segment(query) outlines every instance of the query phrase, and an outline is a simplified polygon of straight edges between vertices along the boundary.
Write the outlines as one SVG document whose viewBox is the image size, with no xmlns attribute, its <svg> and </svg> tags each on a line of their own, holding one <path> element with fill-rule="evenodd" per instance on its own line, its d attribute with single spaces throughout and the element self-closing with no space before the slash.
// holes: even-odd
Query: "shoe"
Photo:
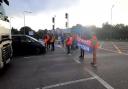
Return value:
<svg viewBox="0 0 128 89">
<path fill-rule="evenodd" d="M 91 62 L 91 66 L 92 64 L 95 68 L 97 66 L 96 63 Z"/>
<path fill-rule="evenodd" d="M 79 56 L 79 58 L 84 58 L 84 56 Z"/>
<path fill-rule="evenodd" d="M 82 56 L 79 56 L 79 58 L 82 58 Z"/>
<path fill-rule="evenodd" d="M 71 55 L 71 53 L 67 54 L 70 55 Z"/>
</svg>

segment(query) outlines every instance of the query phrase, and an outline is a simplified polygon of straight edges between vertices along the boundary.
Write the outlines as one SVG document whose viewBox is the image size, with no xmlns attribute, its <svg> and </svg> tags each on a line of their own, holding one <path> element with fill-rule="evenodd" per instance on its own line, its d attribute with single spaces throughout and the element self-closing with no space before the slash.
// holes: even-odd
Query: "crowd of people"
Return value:
<svg viewBox="0 0 128 89">
<path fill-rule="evenodd" d="M 76 36 L 71 35 L 71 34 L 66 36 L 62 35 L 56 37 L 54 34 L 46 34 L 43 38 L 44 44 L 45 42 L 46 51 L 49 51 L 49 49 L 52 51 L 56 50 L 55 49 L 55 44 L 56 44 L 62 45 L 61 46 L 61 47 L 66 49 L 66 54 L 71 55 L 71 49 L 75 48 L 79 48 L 77 46 Z M 80 49 L 80 54 L 79 58 L 85 59 L 84 58 L 85 50 L 81 48 Z M 82 40 L 87 40 L 85 36 L 84 36 L 80 38 L 84 39 Z M 96 64 L 96 60 L 94 60 L 93 63 L 93 65 Z M 57 43 L 56 42 L 56 40 L 59 40 L 59 42 Z M 95 57 L 94 59 L 96 59 Z"/>
<path fill-rule="evenodd" d="M 59 40 L 58 44 L 62 46 L 64 48 L 65 47 L 67 51 L 67 54 L 71 55 L 71 49 L 73 46 L 72 47 L 74 40 L 73 36 L 69 35 L 67 36 L 61 35 L 57 37 L 53 34 L 47 33 L 43 38 L 44 44 L 45 42 L 46 51 L 48 51 L 50 49 L 52 51 L 56 50 L 55 49 L 55 44 L 57 40 Z"/>
<path fill-rule="evenodd" d="M 50 51 L 54 51 L 55 49 L 55 35 L 53 34 L 46 34 L 43 39 L 44 43 L 45 43 L 46 51 L 50 49 L 52 50 Z"/>
</svg>

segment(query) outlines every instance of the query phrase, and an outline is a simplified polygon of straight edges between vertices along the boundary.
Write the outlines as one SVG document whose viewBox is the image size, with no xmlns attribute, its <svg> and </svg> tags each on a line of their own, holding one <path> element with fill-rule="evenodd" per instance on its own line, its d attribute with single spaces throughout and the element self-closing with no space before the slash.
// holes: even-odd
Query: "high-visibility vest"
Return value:
<svg viewBox="0 0 128 89">
<path fill-rule="evenodd" d="M 94 35 L 91 40 L 92 42 L 92 46 L 96 48 L 98 48 L 100 44 L 99 43 L 96 36 Z"/>
<path fill-rule="evenodd" d="M 54 42 L 55 41 L 55 37 L 53 35 L 50 41 L 50 42 Z"/>
<path fill-rule="evenodd" d="M 66 41 L 66 45 L 72 45 L 72 37 L 68 37 Z"/>
<path fill-rule="evenodd" d="M 49 35 L 46 35 L 44 39 L 45 44 L 47 44 L 49 39 Z"/>
</svg>

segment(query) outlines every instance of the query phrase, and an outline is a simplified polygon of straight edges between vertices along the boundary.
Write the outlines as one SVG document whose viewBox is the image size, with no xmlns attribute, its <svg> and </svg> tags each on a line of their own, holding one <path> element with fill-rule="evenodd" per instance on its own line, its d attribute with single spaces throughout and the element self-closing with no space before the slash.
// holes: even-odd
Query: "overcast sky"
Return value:
<svg viewBox="0 0 128 89">
<path fill-rule="evenodd" d="M 111 23 L 111 7 L 112 9 L 112 24 L 122 23 L 127 24 L 128 24 L 128 4 L 127 6 L 128 1 L 126 0 L 10 0 L 10 5 L 8 8 L 6 5 L 5 9 L 8 16 L 13 17 L 11 20 L 11 25 L 14 27 L 19 29 L 20 28 L 23 26 L 24 26 L 23 11 L 29 11 L 33 13 L 25 13 L 26 20 L 25 21 L 26 25 L 31 27 L 31 28 L 35 30 L 42 29 L 46 29 L 44 28 L 51 29 L 52 27 L 52 17 L 55 16 L 56 16 L 56 27 L 63 28 L 65 27 L 65 20 L 64 16 L 66 12 L 69 13 L 69 25 L 70 27 L 76 24 L 89 25 L 103 26 L 102 25 L 102 23 L 107 22 Z M 115 6 L 112 8 L 113 4 Z"/>
</svg>

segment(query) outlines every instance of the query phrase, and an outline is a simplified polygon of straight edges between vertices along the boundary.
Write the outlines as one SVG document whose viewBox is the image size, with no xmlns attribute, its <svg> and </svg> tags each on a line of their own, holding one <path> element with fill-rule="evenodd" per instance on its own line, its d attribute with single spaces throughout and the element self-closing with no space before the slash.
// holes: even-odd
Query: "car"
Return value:
<svg viewBox="0 0 128 89">
<path fill-rule="evenodd" d="M 41 54 L 41 53 L 45 54 L 46 52 L 45 46 L 36 39 L 30 36 L 26 35 L 12 35 L 12 43 L 13 55 L 29 54 Z"/>
</svg>

